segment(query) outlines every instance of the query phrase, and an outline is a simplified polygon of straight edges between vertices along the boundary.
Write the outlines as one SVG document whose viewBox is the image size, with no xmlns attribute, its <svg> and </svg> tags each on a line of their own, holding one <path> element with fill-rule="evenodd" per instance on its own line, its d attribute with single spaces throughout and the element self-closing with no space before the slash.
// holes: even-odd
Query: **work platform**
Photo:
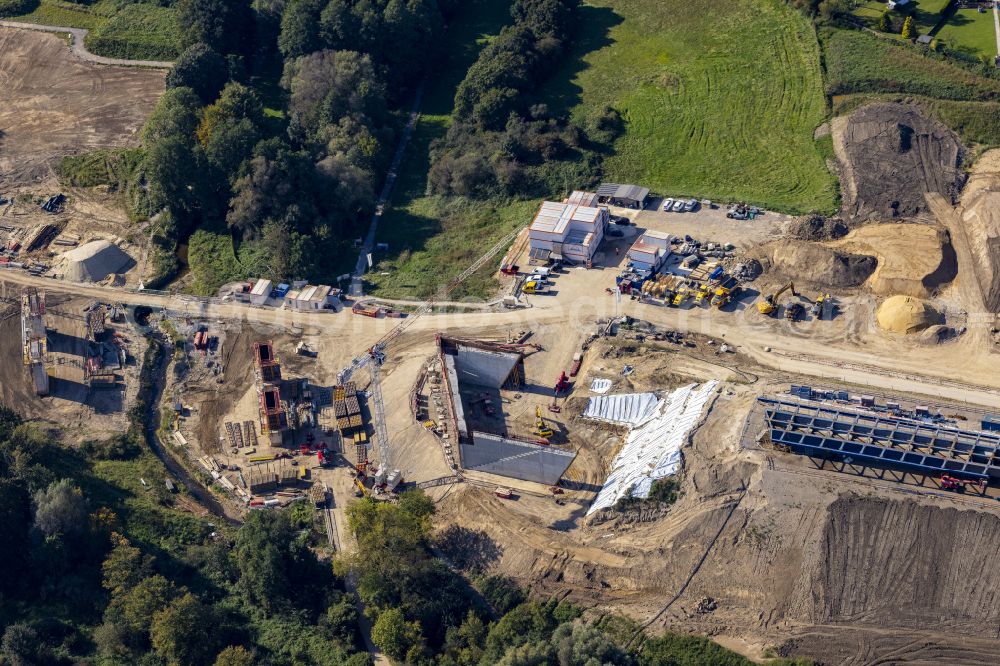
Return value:
<svg viewBox="0 0 1000 666">
<path fill-rule="evenodd" d="M 762 397 L 757 399 L 763 409 L 764 418 L 772 443 L 779 447 L 784 446 L 797 453 L 824 458 L 850 459 L 859 463 L 935 476 L 946 474 L 962 478 L 994 482 L 1000 478 L 1000 434 L 970 430 L 823 403 L 801 402 L 779 398 Z"/>
</svg>

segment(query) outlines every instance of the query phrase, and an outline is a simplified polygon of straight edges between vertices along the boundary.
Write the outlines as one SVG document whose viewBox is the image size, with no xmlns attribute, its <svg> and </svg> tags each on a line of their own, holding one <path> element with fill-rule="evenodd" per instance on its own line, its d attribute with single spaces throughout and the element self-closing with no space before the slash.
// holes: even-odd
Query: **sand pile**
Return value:
<svg viewBox="0 0 1000 666">
<path fill-rule="evenodd" d="M 896 103 L 875 103 L 859 109 L 844 123 L 835 123 L 834 144 L 844 169 L 843 179 L 844 213 L 853 219 L 878 220 L 914 217 L 928 212 L 923 193 L 936 192 L 953 201 L 964 180 L 961 168 L 962 148 L 957 136 L 945 126 L 922 115 L 915 107 Z"/>
<path fill-rule="evenodd" d="M 941 285 L 953 280 L 957 273 L 957 261 L 948 232 L 939 227 L 921 224 L 902 224 L 895 223 L 864 226 L 851 232 L 841 240 L 827 244 L 832 248 L 842 251 L 875 255 L 879 265 L 869 279 L 868 286 L 876 294 L 886 296 L 901 294 L 921 298 L 929 298 Z"/>
<path fill-rule="evenodd" d="M 928 302 L 909 296 L 897 295 L 886 299 L 878 309 L 876 316 L 879 327 L 889 332 L 909 334 L 918 332 L 942 322 L 943 318 Z"/>
<path fill-rule="evenodd" d="M 865 282 L 876 269 L 877 261 L 874 256 L 847 253 L 810 242 L 793 240 L 784 240 L 763 246 L 761 250 L 765 253 L 761 260 L 763 264 L 778 273 L 783 277 L 797 282 L 808 283 L 834 288 L 846 288 L 859 286 Z"/>
<path fill-rule="evenodd" d="M 78 282 L 97 282 L 102 280 L 110 274 L 123 273 L 135 265 L 131 257 L 115 245 L 105 240 L 91 242 L 62 254 L 62 273 L 66 279 Z"/>
<path fill-rule="evenodd" d="M 993 312 L 1000 312 L 1000 150 L 992 150 L 983 154 L 976 163 L 962 197 L 963 210 L 961 219 L 967 234 L 975 263 L 975 272 L 981 285 L 987 309 Z"/>
</svg>

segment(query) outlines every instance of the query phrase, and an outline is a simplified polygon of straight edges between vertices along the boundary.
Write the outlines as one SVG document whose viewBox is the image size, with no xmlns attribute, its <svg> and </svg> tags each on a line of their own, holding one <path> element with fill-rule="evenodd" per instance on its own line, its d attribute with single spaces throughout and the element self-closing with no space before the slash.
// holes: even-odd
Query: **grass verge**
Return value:
<svg viewBox="0 0 1000 666">
<path fill-rule="evenodd" d="M 917 47 L 892 42 L 860 31 L 829 29 L 821 31 L 827 75 L 827 92 L 832 95 L 865 92 L 909 93 L 942 99 L 986 101 L 1000 99 L 1000 81 L 976 73 L 965 67 L 943 58 L 926 55 Z"/>
<path fill-rule="evenodd" d="M 172 60 L 178 56 L 177 31 L 175 16 L 175 11 L 171 8 L 145 4 L 128 4 L 92 31 L 86 38 L 86 46 L 91 52 L 109 57 L 140 60 Z"/>
</svg>

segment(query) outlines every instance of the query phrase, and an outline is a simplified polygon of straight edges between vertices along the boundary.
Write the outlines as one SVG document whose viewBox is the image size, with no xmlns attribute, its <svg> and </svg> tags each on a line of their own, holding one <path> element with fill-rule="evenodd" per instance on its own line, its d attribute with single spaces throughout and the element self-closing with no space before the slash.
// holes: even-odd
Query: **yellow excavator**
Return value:
<svg viewBox="0 0 1000 666">
<path fill-rule="evenodd" d="M 775 293 L 767 296 L 763 299 L 757 302 L 757 308 L 760 313 L 764 315 L 770 315 L 774 314 L 778 307 L 778 301 L 781 295 L 786 291 L 790 289 L 793 296 L 798 296 L 795 290 L 793 282 L 789 282 Z"/>
<path fill-rule="evenodd" d="M 547 424 L 542 416 L 542 412 L 540 407 L 536 405 L 536 418 L 534 434 L 539 437 L 547 439 L 553 436 L 554 432 L 551 427 Z"/>
</svg>

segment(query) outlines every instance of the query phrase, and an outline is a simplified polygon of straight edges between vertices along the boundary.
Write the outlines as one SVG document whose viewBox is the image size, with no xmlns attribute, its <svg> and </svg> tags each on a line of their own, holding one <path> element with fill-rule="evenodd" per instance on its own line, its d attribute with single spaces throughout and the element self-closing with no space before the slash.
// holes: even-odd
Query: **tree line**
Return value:
<svg viewBox="0 0 1000 666">
<path fill-rule="evenodd" d="M 545 105 L 545 85 L 571 48 L 579 0 L 514 0 L 511 5 L 512 24 L 507 26 L 484 48 L 457 88 L 453 113 L 447 134 L 432 145 L 432 167 L 428 178 L 432 192 L 483 198 L 498 195 L 542 195 L 592 184 L 600 177 L 600 155 L 623 129 L 619 114 L 610 107 L 598 110 L 579 125 Z"/>
<path fill-rule="evenodd" d="M 374 207 L 375 191 L 390 160 L 403 116 L 399 113 L 438 54 L 437 45 L 457 0 L 258 0 L 252 4 L 235 0 L 178 0 L 177 9 L 178 32 L 183 51 L 167 77 L 167 89 L 143 129 L 144 163 L 133 175 L 142 185 L 132 204 L 136 217 L 151 216 L 158 284 L 171 278 L 176 265 L 172 260 L 177 244 L 190 241 L 192 269 L 203 276 L 206 290 L 226 279 L 260 275 L 312 279 L 330 278 L 330 262 L 363 227 Z M 231 253 L 227 243 L 207 243 L 206 233 L 231 237 Z"/>
</svg>

